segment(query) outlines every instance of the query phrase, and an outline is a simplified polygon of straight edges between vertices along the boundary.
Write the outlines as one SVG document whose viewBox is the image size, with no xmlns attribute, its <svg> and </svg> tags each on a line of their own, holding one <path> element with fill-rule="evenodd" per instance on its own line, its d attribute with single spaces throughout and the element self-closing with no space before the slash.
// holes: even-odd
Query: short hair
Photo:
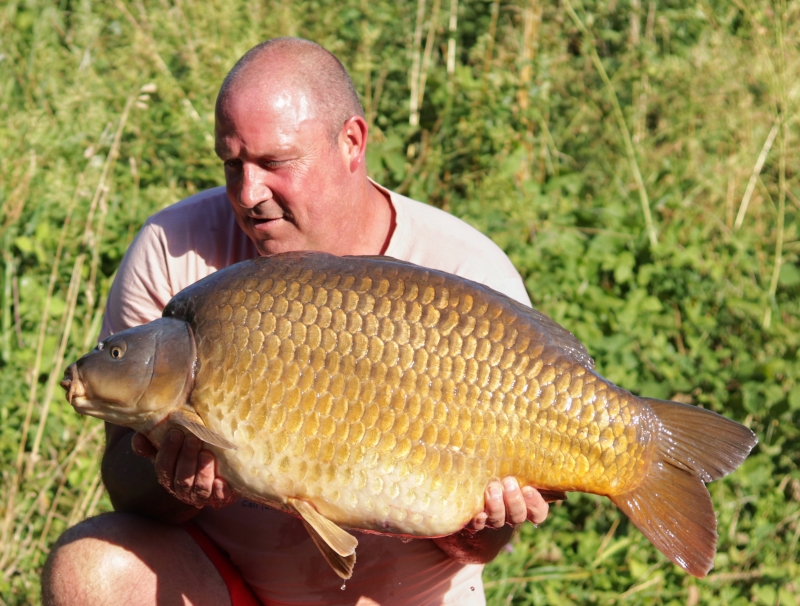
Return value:
<svg viewBox="0 0 800 606">
<path fill-rule="evenodd" d="M 354 115 L 365 116 L 357 91 L 349 74 L 337 57 L 320 45 L 305 39 L 293 37 L 279 37 L 262 42 L 245 53 L 233 67 L 224 79 L 217 98 L 217 107 L 229 94 L 242 77 L 249 77 L 248 68 L 258 63 L 265 55 L 275 53 L 290 57 L 293 62 L 291 79 L 299 86 L 307 88 L 311 94 L 321 115 L 329 124 L 329 130 L 332 140 L 336 140 L 345 122 Z"/>
</svg>

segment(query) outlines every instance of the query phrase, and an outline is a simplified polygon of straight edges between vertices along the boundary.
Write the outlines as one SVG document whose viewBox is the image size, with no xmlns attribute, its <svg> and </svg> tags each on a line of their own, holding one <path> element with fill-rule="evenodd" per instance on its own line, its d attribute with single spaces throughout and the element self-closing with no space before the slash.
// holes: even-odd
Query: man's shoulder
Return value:
<svg viewBox="0 0 800 606">
<path fill-rule="evenodd" d="M 165 230 L 179 229 L 183 230 L 190 226 L 194 226 L 203 229 L 212 229 L 219 224 L 219 220 L 235 221 L 235 216 L 228 200 L 224 185 L 199 192 L 166 207 L 149 217 L 145 224 L 158 226 Z"/>
<path fill-rule="evenodd" d="M 520 276 L 507 256 L 492 240 L 464 221 L 442 210 L 390 191 L 397 218 L 396 228 L 386 254 L 413 263 L 454 274 L 486 285 L 529 305 L 529 300 Z"/>
<path fill-rule="evenodd" d="M 164 209 L 149 218 L 142 231 L 150 231 L 152 236 L 160 241 L 168 259 L 184 259 L 182 262 L 198 266 L 197 280 L 209 272 L 255 256 L 257 252 L 253 244 L 239 226 L 224 187 L 217 187 L 191 196 Z"/>
<path fill-rule="evenodd" d="M 470 250 L 482 249 L 503 255 L 501 249 L 489 238 L 465 221 L 443 210 L 433 206 L 395 193 L 394 199 L 404 206 L 410 217 L 419 238 L 434 235 L 444 238 L 447 243 L 467 244 Z"/>
</svg>

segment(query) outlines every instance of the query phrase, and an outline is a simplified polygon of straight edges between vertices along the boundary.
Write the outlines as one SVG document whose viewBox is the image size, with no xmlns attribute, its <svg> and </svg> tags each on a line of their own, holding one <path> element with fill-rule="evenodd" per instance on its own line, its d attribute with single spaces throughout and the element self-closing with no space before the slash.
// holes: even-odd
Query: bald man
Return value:
<svg viewBox="0 0 800 606">
<path fill-rule="evenodd" d="M 257 256 L 299 250 L 318 250 L 340 255 L 387 255 L 479 281 L 530 305 L 520 277 L 503 253 L 487 238 L 449 214 L 386 190 L 368 178 L 365 161 L 368 127 L 353 84 L 339 60 L 316 44 L 300 39 L 278 38 L 255 47 L 236 64 L 223 83 L 216 104 L 216 151 L 223 163 L 226 186 L 203 192 L 172 206 L 149 219 L 126 254 L 109 295 L 102 336 L 156 319 L 169 299 L 181 289 L 223 267 Z M 237 497 L 223 478 L 216 476 L 214 456 L 195 438 L 175 429 L 158 452 L 144 436 L 107 423 L 107 443 L 102 465 L 103 478 L 116 512 L 92 518 L 67 531 L 53 549 L 43 572 L 44 604 L 193 604 L 197 605 L 304 604 L 483 605 L 481 570 L 511 538 L 515 526 L 528 519 L 538 524 L 547 516 L 547 505 L 538 492 L 509 478 L 491 482 L 485 493 L 485 508 L 464 531 L 445 538 L 404 542 L 394 538 L 360 534 L 355 574 L 344 587 L 320 554 L 298 519 Z"/>
</svg>

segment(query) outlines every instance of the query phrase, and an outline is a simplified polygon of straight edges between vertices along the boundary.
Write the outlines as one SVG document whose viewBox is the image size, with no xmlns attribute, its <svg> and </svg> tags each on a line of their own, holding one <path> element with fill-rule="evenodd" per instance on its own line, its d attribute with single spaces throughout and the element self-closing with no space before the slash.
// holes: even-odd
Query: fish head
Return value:
<svg viewBox="0 0 800 606">
<path fill-rule="evenodd" d="M 144 325 L 119 332 L 100 342 L 95 349 L 82 357 L 67 368 L 61 386 L 65 389 L 67 399 L 78 413 L 97 417 L 110 422 L 140 430 L 161 420 L 176 406 L 185 403 L 193 385 L 196 351 L 193 333 L 188 323 L 172 318 L 162 318 Z"/>
</svg>

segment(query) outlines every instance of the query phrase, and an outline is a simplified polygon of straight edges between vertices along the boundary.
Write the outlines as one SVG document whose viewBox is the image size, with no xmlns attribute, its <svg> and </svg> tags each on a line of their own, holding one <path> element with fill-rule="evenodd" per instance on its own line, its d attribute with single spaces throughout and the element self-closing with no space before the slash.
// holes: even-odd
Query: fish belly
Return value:
<svg viewBox="0 0 800 606">
<path fill-rule="evenodd" d="M 371 531 L 422 536 L 439 536 L 459 530 L 483 507 L 483 492 L 490 479 L 514 475 L 524 484 L 557 490 L 577 490 L 609 495 L 623 493 L 639 483 L 647 468 L 655 418 L 629 393 L 607 382 L 593 370 L 593 363 L 574 337 L 544 316 L 475 283 L 400 262 L 339 258 L 323 255 L 285 256 L 248 262 L 234 271 L 221 271 L 177 295 L 167 313 L 190 321 L 196 337 L 198 360 L 192 404 L 210 429 L 239 446 L 236 451 L 217 451 L 224 474 L 238 490 L 256 499 L 281 504 L 289 497 L 311 501 L 321 514 L 338 524 Z"/>
</svg>

